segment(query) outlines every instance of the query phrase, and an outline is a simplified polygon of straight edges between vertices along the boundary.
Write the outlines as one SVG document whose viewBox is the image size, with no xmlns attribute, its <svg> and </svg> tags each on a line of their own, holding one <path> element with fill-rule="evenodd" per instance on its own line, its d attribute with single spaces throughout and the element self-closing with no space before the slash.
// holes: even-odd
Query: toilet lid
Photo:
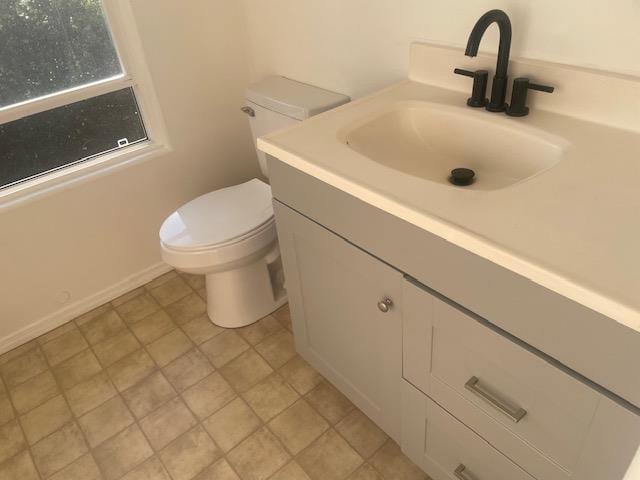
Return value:
<svg viewBox="0 0 640 480">
<path fill-rule="evenodd" d="M 270 186 L 256 178 L 246 183 L 214 191 L 197 198 L 180 208 L 166 219 L 160 230 L 160 239 L 165 246 L 175 249 L 195 249 L 224 244 L 244 236 L 261 227 L 273 218 L 272 198 Z"/>
</svg>

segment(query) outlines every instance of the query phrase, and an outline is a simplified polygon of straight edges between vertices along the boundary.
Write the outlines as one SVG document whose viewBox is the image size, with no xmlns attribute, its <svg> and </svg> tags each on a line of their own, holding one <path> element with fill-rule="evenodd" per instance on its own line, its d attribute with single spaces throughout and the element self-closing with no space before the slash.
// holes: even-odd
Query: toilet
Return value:
<svg viewBox="0 0 640 480">
<path fill-rule="evenodd" d="M 244 183 L 214 191 L 197 198 L 179 208 L 166 219 L 160 229 L 161 256 L 166 263 L 183 272 L 206 275 L 207 309 L 210 320 L 221 327 L 236 328 L 248 325 L 273 312 L 287 302 L 283 271 L 277 238 L 270 185 L 257 178 Z M 249 116 L 254 142 L 260 136 L 271 133 L 348 102 L 349 97 L 274 75 L 246 88 L 246 103 L 242 110 Z M 258 151 L 258 159 L 262 173 L 268 178 L 266 154 Z"/>
</svg>

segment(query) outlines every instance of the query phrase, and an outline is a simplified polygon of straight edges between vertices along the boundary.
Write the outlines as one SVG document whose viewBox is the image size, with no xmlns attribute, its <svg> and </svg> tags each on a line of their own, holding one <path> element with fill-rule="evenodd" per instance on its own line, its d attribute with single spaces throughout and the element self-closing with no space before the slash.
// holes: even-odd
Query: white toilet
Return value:
<svg viewBox="0 0 640 480">
<path fill-rule="evenodd" d="M 226 328 L 236 328 L 251 324 L 282 306 L 287 301 L 274 218 L 270 186 L 259 179 L 254 179 L 245 183 L 211 192 L 184 205 L 166 219 L 160 230 L 162 256 L 165 262 L 179 270 L 189 273 L 206 275 L 208 315 L 212 322 Z M 348 102 L 348 97 L 281 77 L 269 77 L 249 87 L 246 92 L 246 105 L 242 110 L 250 116 L 251 129 L 254 139 Z M 260 167 L 264 175 L 268 176 L 265 154 L 258 152 Z"/>
</svg>

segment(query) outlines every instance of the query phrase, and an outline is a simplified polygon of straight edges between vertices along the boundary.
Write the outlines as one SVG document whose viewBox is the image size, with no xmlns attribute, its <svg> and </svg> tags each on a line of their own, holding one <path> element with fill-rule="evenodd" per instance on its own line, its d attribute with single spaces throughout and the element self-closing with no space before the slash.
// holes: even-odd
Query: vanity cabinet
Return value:
<svg viewBox="0 0 640 480">
<path fill-rule="evenodd" d="M 400 442 L 400 382 L 402 374 L 402 274 L 398 271 L 347 242 L 343 239 L 285 206 L 276 202 L 275 207 L 280 245 L 282 251 L 297 351 L 393 438 Z"/>
<path fill-rule="evenodd" d="M 639 382 L 633 360 L 638 354 L 637 335 L 565 299 L 358 200 L 272 159 L 270 167 L 275 211 L 297 351 L 402 446 L 402 450 L 436 480 L 622 480 L 640 445 Z M 577 335 L 575 325 L 581 326 L 582 335 Z"/>
</svg>

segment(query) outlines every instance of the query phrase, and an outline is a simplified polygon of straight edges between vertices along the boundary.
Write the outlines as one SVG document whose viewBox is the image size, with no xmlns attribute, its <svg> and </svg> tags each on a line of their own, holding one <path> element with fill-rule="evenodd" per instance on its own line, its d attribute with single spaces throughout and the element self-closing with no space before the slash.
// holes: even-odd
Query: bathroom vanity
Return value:
<svg viewBox="0 0 640 480">
<path fill-rule="evenodd" d="M 493 64 L 490 55 L 468 60 L 457 49 L 413 44 L 409 80 L 259 141 L 259 148 L 268 154 L 277 225 L 297 348 L 302 355 L 402 446 L 403 451 L 436 480 L 622 480 L 640 447 L 640 258 L 635 252 L 640 242 L 640 195 L 635 184 L 640 171 L 640 80 L 567 67 L 519 60 L 512 61 L 511 71 L 543 79 L 557 87 L 556 95 L 531 99 L 531 116 L 514 119 L 466 107 L 468 82 L 452 73 L 454 67 L 477 68 Z M 469 161 L 469 151 L 478 152 L 477 182 L 465 188 L 447 184 L 448 159 Z M 459 128 L 447 144 L 447 134 Z M 421 147 L 430 154 L 420 159 Z"/>
</svg>

